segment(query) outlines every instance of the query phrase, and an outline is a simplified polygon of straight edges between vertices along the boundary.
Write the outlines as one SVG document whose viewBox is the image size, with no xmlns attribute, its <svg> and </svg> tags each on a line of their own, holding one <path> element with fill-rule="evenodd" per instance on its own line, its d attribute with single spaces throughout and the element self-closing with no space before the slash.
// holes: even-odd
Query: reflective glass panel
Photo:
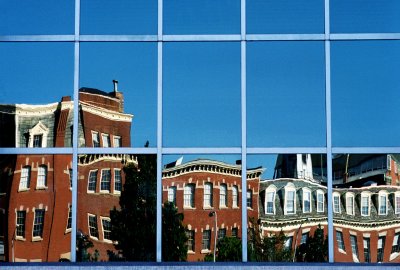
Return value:
<svg viewBox="0 0 400 270">
<path fill-rule="evenodd" d="M 14 1 L 0 0 L 0 17 L 2 21 L 0 25 L 0 35 L 39 35 L 70 34 L 74 34 L 74 25 L 75 19 L 74 15 L 75 7 L 75 0 L 70 0 L 58 2 L 50 0 L 20 1 Z"/>
<path fill-rule="evenodd" d="M 112 1 L 102 0 L 81 0 L 81 34 L 102 34 L 125 35 L 130 35 L 134 34 L 138 35 L 153 34 L 157 34 L 157 0 L 137 0 L 133 1 L 127 0 L 117 0 Z"/>
<path fill-rule="evenodd" d="M 367 41 L 359 42 L 349 41 L 347 42 L 334 42 L 331 47 L 332 109 L 332 141 L 334 146 L 399 146 L 398 134 L 399 130 L 397 113 L 398 101 L 400 97 L 400 83 L 397 70 L 400 63 L 400 43 L 396 41 Z"/>
<path fill-rule="evenodd" d="M 247 129 L 248 146 L 325 146 L 325 83 L 324 44 L 320 42 L 256 42 L 247 44 Z"/>
<path fill-rule="evenodd" d="M 335 262 L 378 263 L 400 263 L 399 248 L 400 244 L 399 237 L 400 225 L 397 218 L 400 213 L 400 177 L 398 171 L 400 167 L 400 154 L 335 154 L 332 159 L 333 183 L 333 217 L 335 238 L 334 243 L 334 256 Z"/>
<path fill-rule="evenodd" d="M 331 33 L 379 33 L 381 32 L 386 33 L 400 32 L 400 18 L 398 15 L 400 12 L 400 2 L 396 0 L 331 0 L 330 3 Z"/>
<path fill-rule="evenodd" d="M 83 43 L 81 47 L 80 86 L 80 100 L 83 112 L 81 116 L 80 137 L 79 146 L 94 147 L 143 147 L 148 140 L 149 146 L 156 146 L 157 106 L 157 48 L 155 43 Z"/>
<path fill-rule="evenodd" d="M 195 0 L 189 1 L 169 0 L 163 2 L 164 14 L 164 34 L 240 34 L 240 0 L 221 0 L 217 1 L 209 0 Z"/>
<path fill-rule="evenodd" d="M 241 203 L 242 193 L 240 156 L 236 155 L 163 155 L 162 187 L 163 216 L 162 239 L 162 261 L 187 261 L 191 262 L 198 261 L 242 261 L 241 226 Z M 248 184 L 257 188 L 259 182 L 255 179 Z"/>
<path fill-rule="evenodd" d="M 0 129 L 4 131 L 0 135 L 0 147 L 72 147 L 72 132 L 73 104 L 72 100 L 74 79 L 73 72 L 73 63 L 74 57 L 73 44 L 67 43 L 0 43 L 0 57 L 2 61 L 0 68 L 0 108 Z M 59 116 L 63 111 L 66 118 L 62 122 Z"/>
<path fill-rule="evenodd" d="M 77 237 L 76 242 L 77 250 L 76 257 L 78 261 L 156 261 L 156 175 L 157 167 L 155 155 L 109 154 L 100 154 L 92 155 L 88 154 L 78 156 L 78 167 L 79 175 L 78 186 Z"/>
<path fill-rule="evenodd" d="M 295 0 L 282 0 L 278 1 L 272 0 L 246 0 L 247 24 L 247 34 L 279 34 L 308 33 L 324 33 L 324 0 L 307 0 L 303 1 Z"/>
<path fill-rule="evenodd" d="M 16 155 L 0 155 L 0 238 L 3 252 L 0 256 L 1 261 L 10 262 L 58 262 L 71 260 L 72 193 L 71 183 L 72 175 L 72 155 L 59 155 L 43 154 L 39 155 L 27 154 L 18 154 Z"/>
<path fill-rule="evenodd" d="M 168 43 L 164 45 L 163 76 L 163 141 L 164 146 L 185 146 L 198 147 L 225 146 L 230 147 L 239 145 L 241 132 L 240 115 L 240 43 L 210 43 Z"/>
</svg>

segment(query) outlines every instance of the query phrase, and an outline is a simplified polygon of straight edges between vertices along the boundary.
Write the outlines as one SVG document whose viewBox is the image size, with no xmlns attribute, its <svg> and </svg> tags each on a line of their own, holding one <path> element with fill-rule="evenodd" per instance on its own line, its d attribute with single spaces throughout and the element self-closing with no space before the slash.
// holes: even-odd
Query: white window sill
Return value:
<svg viewBox="0 0 400 270">
<path fill-rule="evenodd" d="M 100 190 L 100 193 L 103 194 L 110 194 L 110 191 L 106 190 Z"/>
<path fill-rule="evenodd" d="M 241 209 L 237 206 L 232 206 L 232 209 Z"/>
<path fill-rule="evenodd" d="M 394 252 L 396 253 L 392 253 L 390 256 L 389 260 L 391 261 L 397 258 L 400 254 L 399 252 Z"/>
<path fill-rule="evenodd" d="M 39 186 L 41 187 L 36 187 L 36 190 L 46 190 L 49 188 L 45 186 Z"/>
<path fill-rule="evenodd" d="M 65 230 L 65 234 L 67 234 L 71 232 L 72 230 L 72 228 L 69 228 Z"/>
<path fill-rule="evenodd" d="M 26 238 L 24 238 L 20 236 L 16 236 L 15 240 L 20 241 L 26 241 Z"/>
<path fill-rule="evenodd" d="M 187 254 L 195 254 L 195 252 L 191 250 L 188 250 Z"/>
<path fill-rule="evenodd" d="M 32 242 L 36 242 L 43 241 L 43 238 L 41 237 L 33 237 L 32 240 Z"/>
<path fill-rule="evenodd" d="M 214 208 L 215 207 L 209 206 L 203 206 L 203 210 L 213 210 Z"/>
<path fill-rule="evenodd" d="M 202 249 L 201 252 L 201 254 L 207 254 L 211 253 L 211 250 L 207 249 Z"/>
<path fill-rule="evenodd" d="M 275 213 L 264 213 L 267 215 L 275 215 Z"/>
<path fill-rule="evenodd" d="M 338 248 L 338 251 L 343 254 L 347 254 L 346 251 L 342 250 L 344 249 Z"/>
<path fill-rule="evenodd" d="M 194 207 L 188 206 L 184 206 L 183 209 L 186 210 L 196 210 L 196 208 Z"/>
<path fill-rule="evenodd" d="M 25 192 L 30 190 L 30 188 L 20 188 L 19 187 L 18 192 Z"/>
<path fill-rule="evenodd" d="M 106 243 L 112 244 L 113 243 L 112 240 L 107 239 L 103 239 L 103 242 Z"/>
<path fill-rule="evenodd" d="M 96 237 L 90 235 L 90 238 L 98 241 L 99 239 Z"/>
<path fill-rule="evenodd" d="M 228 207 L 226 206 L 219 206 L 219 209 L 228 209 Z"/>
</svg>

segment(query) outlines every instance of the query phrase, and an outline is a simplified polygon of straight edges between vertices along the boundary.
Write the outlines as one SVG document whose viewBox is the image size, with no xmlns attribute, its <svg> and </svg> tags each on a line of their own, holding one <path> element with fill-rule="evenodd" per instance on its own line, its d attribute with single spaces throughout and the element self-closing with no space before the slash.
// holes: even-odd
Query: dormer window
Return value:
<svg viewBox="0 0 400 270">
<path fill-rule="evenodd" d="M 296 191 L 295 186 L 291 183 L 290 183 L 286 185 L 285 190 L 285 206 L 284 210 L 285 214 L 295 214 L 296 212 L 296 197 L 295 195 Z"/>
<path fill-rule="evenodd" d="M 349 192 L 347 193 L 346 194 L 346 213 L 349 215 L 354 215 L 355 211 L 354 210 L 354 199 L 355 197 L 353 193 Z"/>
<path fill-rule="evenodd" d="M 305 188 L 303 190 L 303 213 L 310 213 L 311 211 L 311 191 L 309 189 Z"/>
<path fill-rule="evenodd" d="M 387 215 L 387 209 L 388 193 L 385 191 L 380 191 L 379 194 L 379 215 Z"/>
<path fill-rule="evenodd" d="M 265 213 L 268 214 L 275 214 L 275 200 L 276 188 L 273 184 L 266 189 L 265 206 Z"/>
<path fill-rule="evenodd" d="M 324 192 L 321 190 L 317 190 L 317 212 L 324 212 Z"/>
<path fill-rule="evenodd" d="M 340 194 L 336 192 L 337 193 L 333 193 L 333 212 L 335 213 L 339 213 L 341 212 L 340 199 Z"/>
<path fill-rule="evenodd" d="M 363 192 L 361 195 L 361 216 L 369 216 L 370 214 L 370 193 L 366 192 Z"/>
<path fill-rule="evenodd" d="M 36 148 L 47 147 L 47 139 L 49 131 L 49 130 L 40 120 L 39 123 L 35 125 L 32 129 L 29 130 L 29 136 L 28 147 L 32 147 Z"/>
</svg>

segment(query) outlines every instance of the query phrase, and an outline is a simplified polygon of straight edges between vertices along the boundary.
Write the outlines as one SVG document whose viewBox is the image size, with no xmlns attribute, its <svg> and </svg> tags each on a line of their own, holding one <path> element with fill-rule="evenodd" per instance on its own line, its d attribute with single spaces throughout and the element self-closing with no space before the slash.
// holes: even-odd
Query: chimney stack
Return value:
<svg viewBox="0 0 400 270">
<path fill-rule="evenodd" d="M 117 93 L 118 91 L 118 80 L 113 80 L 114 89 L 114 93 Z"/>
</svg>

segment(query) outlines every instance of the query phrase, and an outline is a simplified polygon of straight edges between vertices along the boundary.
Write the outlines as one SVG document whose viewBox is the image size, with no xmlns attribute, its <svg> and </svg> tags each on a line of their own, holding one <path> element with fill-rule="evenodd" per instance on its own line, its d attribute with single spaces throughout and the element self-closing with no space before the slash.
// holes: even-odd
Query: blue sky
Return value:
<svg viewBox="0 0 400 270">
<path fill-rule="evenodd" d="M 319 41 L 302 41 L 284 42 L 247 42 L 247 143 L 249 147 L 302 146 L 326 146 L 324 43 Z M 241 145 L 240 58 L 240 42 L 165 42 L 163 46 L 163 145 L 169 147 L 237 147 Z M 400 41 L 331 41 L 332 108 L 333 146 L 399 146 L 398 138 L 399 128 L 397 111 L 400 89 L 397 70 L 400 63 Z M 118 79 L 125 96 L 125 111 L 134 115 L 132 134 L 133 146 L 140 147 L 149 139 L 151 147 L 156 145 L 157 63 L 157 46 L 156 42 L 136 43 L 82 43 L 80 59 L 80 86 L 98 88 L 105 91 L 112 91 L 112 79 Z M 0 83 L 0 103 L 25 103 L 40 104 L 60 101 L 62 96 L 73 94 L 74 43 L 50 42 L 25 43 L 1 42 L 0 47 Z M 157 0 L 115 1 L 97 1 L 81 0 L 81 34 L 128 34 L 153 35 L 157 33 Z M 164 5 L 164 34 L 240 34 L 240 0 L 194 1 L 165 0 Z M 324 28 L 324 0 L 285 0 L 277 1 L 247 0 L 247 32 L 251 34 L 264 33 L 322 33 Z M 49 0 L 25 1 L 12 1 L 0 0 L 0 35 L 74 34 L 74 0 L 59 3 Z M 400 2 L 395 0 L 331 0 L 331 31 L 336 33 L 400 32 Z"/>
</svg>

